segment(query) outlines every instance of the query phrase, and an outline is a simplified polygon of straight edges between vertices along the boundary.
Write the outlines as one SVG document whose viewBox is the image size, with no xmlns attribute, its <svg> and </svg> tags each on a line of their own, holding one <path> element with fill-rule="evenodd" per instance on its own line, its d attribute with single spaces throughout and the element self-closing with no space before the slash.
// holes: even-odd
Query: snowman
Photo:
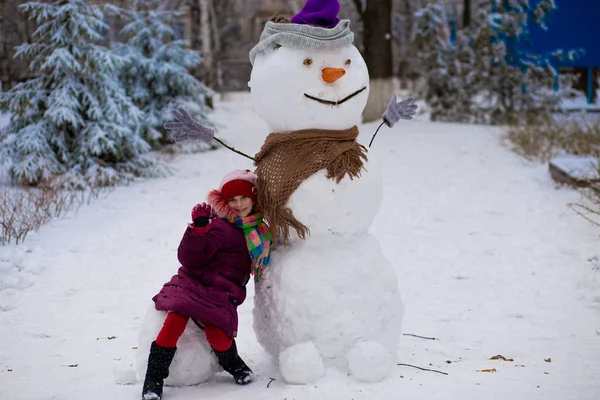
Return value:
<svg viewBox="0 0 600 400">
<path fill-rule="evenodd" d="M 348 20 L 340 20 L 336 17 L 340 7 L 338 1 L 309 0 L 301 11 L 288 22 L 280 20 L 267 22 L 259 43 L 249 52 L 253 67 L 249 84 L 255 110 L 266 122 L 272 132 L 255 158 L 259 180 L 260 204 L 274 234 L 278 234 L 284 245 L 273 254 L 272 263 L 256 286 L 253 315 L 255 333 L 261 345 L 278 360 L 282 377 L 289 383 L 305 384 L 319 379 L 328 367 L 340 368 L 362 381 L 380 381 L 389 374 L 396 361 L 403 311 L 395 270 L 381 252 L 378 240 L 367 231 L 379 210 L 382 194 L 382 181 L 374 166 L 368 163 L 366 148 L 357 142 L 358 128 L 369 94 L 369 77 L 366 64 L 353 42 Z"/>
<path fill-rule="evenodd" d="M 308 0 L 302 10 L 288 21 L 280 16 L 266 23 L 259 42 L 249 53 L 253 67 L 249 84 L 255 110 L 272 131 L 254 158 L 259 182 L 259 205 L 278 243 L 270 262 L 255 287 L 253 325 L 258 341 L 278 362 L 281 375 L 288 383 L 303 384 L 319 380 L 329 368 L 343 370 L 361 381 L 374 382 L 385 379 L 395 364 L 401 331 L 403 307 L 395 271 L 382 253 L 378 241 L 368 230 L 379 210 L 382 196 L 382 179 L 373 163 L 368 161 L 367 149 L 357 141 L 358 126 L 369 95 L 369 78 L 367 66 L 353 42 L 349 21 L 336 18 L 340 8 L 338 0 Z M 214 370 L 214 356 L 208 354 L 204 337 L 186 331 L 188 342 L 179 347 L 170 377 L 176 382 L 191 384 L 205 380 Z M 176 142 L 195 140 L 209 142 L 214 139 L 234 151 L 214 136 L 214 132 L 190 118 L 182 107 L 174 114 L 178 122 L 170 124 Z M 410 99 L 398 103 L 394 95 L 383 117 L 383 123 L 391 127 L 400 119 L 411 119 L 416 107 Z M 153 331 L 162 320 L 150 311 L 150 326 L 143 329 Z M 189 367 L 197 368 L 205 360 L 202 376 L 190 378 Z"/>
</svg>

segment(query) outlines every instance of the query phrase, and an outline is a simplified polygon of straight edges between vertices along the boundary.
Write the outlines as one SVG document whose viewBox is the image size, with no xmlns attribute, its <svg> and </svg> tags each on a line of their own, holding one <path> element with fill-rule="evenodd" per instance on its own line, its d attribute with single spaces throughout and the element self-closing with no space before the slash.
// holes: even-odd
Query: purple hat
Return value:
<svg viewBox="0 0 600 400">
<path fill-rule="evenodd" d="M 307 0 L 306 4 L 300 12 L 292 17 L 291 22 L 297 24 L 302 24 L 326 28 L 334 28 L 340 20 L 336 17 L 340 10 L 340 5 L 338 0 Z"/>
</svg>

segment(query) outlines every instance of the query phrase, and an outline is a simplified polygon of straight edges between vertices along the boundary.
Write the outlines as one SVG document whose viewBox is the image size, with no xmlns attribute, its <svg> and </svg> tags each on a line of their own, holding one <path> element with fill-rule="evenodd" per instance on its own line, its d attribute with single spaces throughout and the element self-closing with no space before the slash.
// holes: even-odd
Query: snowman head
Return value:
<svg viewBox="0 0 600 400">
<path fill-rule="evenodd" d="M 307 129 L 347 129 L 361 122 L 361 116 L 366 104 L 369 92 L 369 77 L 366 63 L 353 43 L 353 37 L 348 20 L 338 21 L 339 0 L 308 0 L 302 11 L 293 17 L 290 23 L 267 21 L 259 43 L 249 52 L 253 68 L 249 84 L 255 110 L 267 123 L 272 132 L 283 132 Z"/>
</svg>

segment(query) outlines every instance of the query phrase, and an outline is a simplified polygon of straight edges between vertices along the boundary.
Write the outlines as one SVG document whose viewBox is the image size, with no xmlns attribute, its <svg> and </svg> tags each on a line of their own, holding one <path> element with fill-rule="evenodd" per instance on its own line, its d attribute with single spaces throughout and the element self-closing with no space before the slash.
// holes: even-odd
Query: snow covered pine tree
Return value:
<svg viewBox="0 0 600 400">
<path fill-rule="evenodd" d="M 572 59 L 578 54 L 574 51 L 557 50 L 544 54 L 535 54 L 526 50 L 529 26 L 537 25 L 546 30 L 548 18 L 556 8 L 554 0 L 504 0 L 491 3 L 475 3 L 470 25 L 457 30 L 455 40 L 451 40 L 448 20 L 443 1 L 429 3 L 415 13 L 414 46 L 422 59 L 427 83 L 425 98 L 431 109 L 431 120 L 501 124 L 533 116 L 539 117 L 549 115 L 556 110 L 562 97 L 569 92 L 569 76 L 561 76 L 561 90 L 554 90 L 557 72 L 552 62 L 558 59 Z"/>
<path fill-rule="evenodd" d="M 175 20 L 182 14 L 180 12 L 158 9 L 160 2 L 152 0 L 137 4 L 137 8 L 124 9 L 109 5 L 107 11 L 118 16 L 125 24 L 119 35 L 128 41 L 124 43 L 115 43 L 114 50 L 127 60 L 121 69 L 120 78 L 129 96 L 144 113 L 141 129 L 143 138 L 155 148 L 169 141 L 169 134 L 161 127 L 167 122 L 172 121 L 171 111 L 180 105 L 184 105 L 194 118 L 205 126 L 212 126 L 206 117 L 209 108 L 205 106 L 205 95 L 212 95 L 212 91 L 189 72 L 202 62 L 199 51 L 187 50 L 185 40 L 176 40 L 177 35 L 173 28 Z"/>
<path fill-rule="evenodd" d="M 156 172 L 155 164 L 149 154 L 150 147 L 140 135 L 139 123 L 143 115 L 128 97 L 116 78 L 116 73 L 124 60 L 100 45 L 108 28 L 103 19 L 104 15 L 98 7 L 87 5 L 84 0 L 62 0 L 51 4 L 31 2 L 19 6 L 39 26 L 34 34 L 35 43 L 19 45 L 16 55 L 31 58 L 30 70 L 34 78 L 18 84 L 8 92 L 0 93 L 0 109 L 12 113 L 10 124 L 3 130 L 1 141 L 2 156 L 10 162 L 9 173 L 16 182 L 33 185 L 48 182 L 58 175 L 66 176 L 76 186 L 99 186 L 108 185 Z"/>
</svg>

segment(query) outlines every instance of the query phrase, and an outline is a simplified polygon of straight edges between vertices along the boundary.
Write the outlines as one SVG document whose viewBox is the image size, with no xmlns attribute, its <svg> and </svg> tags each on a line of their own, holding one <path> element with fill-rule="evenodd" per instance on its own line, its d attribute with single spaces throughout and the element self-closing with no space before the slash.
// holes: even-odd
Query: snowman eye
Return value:
<svg viewBox="0 0 600 400">
<path fill-rule="evenodd" d="M 306 58 L 303 63 L 304 65 L 309 66 L 312 64 L 312 60 L 310 58 Z"/>
<path fill-rule="evenodd" d="M 347 66 L 351 65 L 351 61 L 352 60 L 348 59 L 345 61 L 345 65 Z"/>
</svg>

